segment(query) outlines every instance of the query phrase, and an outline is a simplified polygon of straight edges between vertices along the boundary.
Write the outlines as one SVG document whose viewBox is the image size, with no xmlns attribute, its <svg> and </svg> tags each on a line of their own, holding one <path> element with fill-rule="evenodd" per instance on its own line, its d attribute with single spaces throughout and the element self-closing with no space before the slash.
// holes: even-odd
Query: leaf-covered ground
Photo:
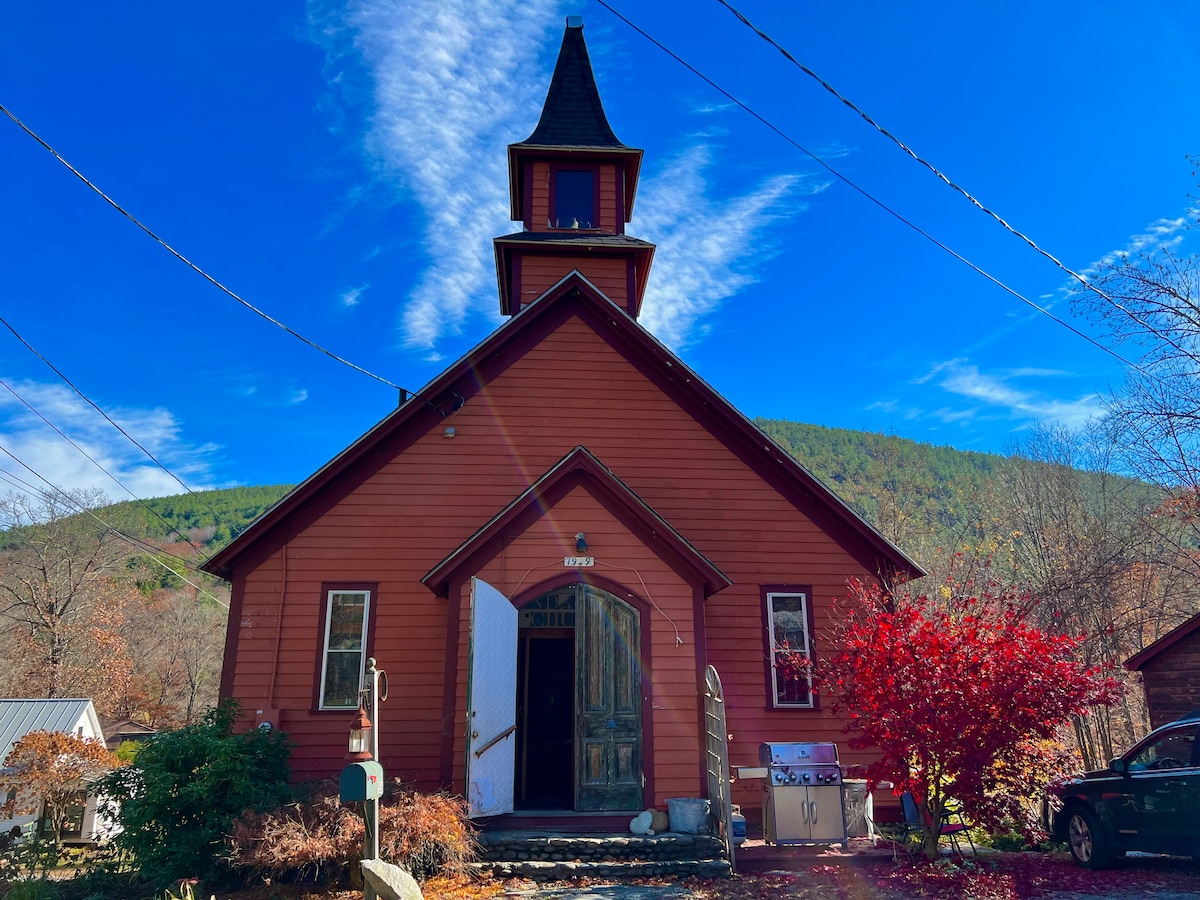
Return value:
<svg viewBox="0 0 1200 900">
<path fill-rule="evenodd" d="M 501 896 L 509 900 L 613 900 L 662 897 L 677 900 L 914 900 L 1012 900 L 1016 898 L 1045 898 L 1049 900 L 1082 900 L 1101 897 L 1113 900 L 1177 900 L 1200 897 L 1200 862 L 1154 857 L 1130 858 L 1114 869 L 1093 872 L 1076 867 L 1065 854 L 996 853 L 975 860 L 897 861 L 875 859 L 834 864 L 798 865 L 792 870 L 712 880 L 695 879 L 639 882 L 640 891 L 607 887 L 600 880 L 540 885 L 518 881 L 473 881 L 433 879 L 423 884 L 425 900 L 485 900 Z M 362 892 L 331 889 L 323 892 L 310 887 L 263 886 L 252 890 L 218 894 L 219 900 L 359 900 Z"/>
</svg>

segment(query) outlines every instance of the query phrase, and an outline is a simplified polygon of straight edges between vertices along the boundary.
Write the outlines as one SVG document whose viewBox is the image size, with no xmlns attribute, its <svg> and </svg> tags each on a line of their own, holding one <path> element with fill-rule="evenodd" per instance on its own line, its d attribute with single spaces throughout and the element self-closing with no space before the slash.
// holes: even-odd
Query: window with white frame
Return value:
<svg viewBox="0 0 1200 900">
<path fill-rule="evenodd" d="M 366 636 L 371 591 L 328 590 L 325 613 L 325 636 L 320 689 L 320 709 L 355 708 L 358 704 L 358 693 L 362 684 L 365 658 Z"/>
<path fill-rule="evenodd" d="M 772 701 L 775 707 L 813 707 L 811 646 L 808 613 L 809 595 L 803 592 L 769 592 L 766 596 L 768 624 L 770 635 Z"/>
</svg>

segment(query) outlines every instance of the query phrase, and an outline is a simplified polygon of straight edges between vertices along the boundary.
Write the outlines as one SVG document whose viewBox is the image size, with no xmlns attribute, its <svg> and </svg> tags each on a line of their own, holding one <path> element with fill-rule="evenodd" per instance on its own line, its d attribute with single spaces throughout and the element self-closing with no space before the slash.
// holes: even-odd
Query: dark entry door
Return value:
<svg viewBox="0 0 1200 900">
<path fill-rule="evenodd" d="M 536 630 L 526 628 L 522 631 L 518 668 L 519 689 L 518 698 L 518 805 L 526 809 L 571 809 L 574 801 L 573 772 L 575 659 L 573 631 L 565 629 Z"/>
<path fill-rule="evenodd" d="M 640 624 L 638 611 L 609 593 L 582 585 L 578 599 L 583 608 L 577 616 L 576 647 L 577 660 L 575 805 L 577 810 L 640 810 L 643 805 L 641 722 Z"/>
</svg>

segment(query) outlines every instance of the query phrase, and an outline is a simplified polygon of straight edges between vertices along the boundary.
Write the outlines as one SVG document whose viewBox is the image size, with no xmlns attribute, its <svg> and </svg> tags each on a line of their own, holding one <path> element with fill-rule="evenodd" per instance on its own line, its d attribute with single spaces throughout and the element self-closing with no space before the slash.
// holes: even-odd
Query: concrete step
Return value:
<svg viewBox="0 0 1200 900">
<path fill-rule="evenodd" d="M 701 861 L 723 859 L 724 850 L 721 840 L 711 835 L 694 835 L 669 832 L 648 836 L 625 834 L 562 834 L 515 831 L 484 831 L 477 836 L 485 863 L 541 862 L 575 862 L 579 863 Z"/>
<path fill-rule="evenodd" d="M 726 859 L 676 860 L 576 861 L 546 861 L 536 860 L 514 861 L 490 861 L 471 864 L 472 870 L 502 878 L 524 878 L 536 881 L 557 881 L 586 877 L 619 880 L 654 877 L 681 877 L 696 876 L 705 878 L 728 877 L 732 874 L 730 865 Z"/>
</svg>

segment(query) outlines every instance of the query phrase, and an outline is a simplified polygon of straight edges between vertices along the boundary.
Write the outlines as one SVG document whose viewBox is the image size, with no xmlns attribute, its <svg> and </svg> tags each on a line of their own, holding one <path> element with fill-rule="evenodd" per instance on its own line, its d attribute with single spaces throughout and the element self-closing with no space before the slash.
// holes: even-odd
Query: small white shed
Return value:
<svg viewBox="0 0 1200 900">
<path fill-rule="evenodd" d="M 104 738 L 94 706 L 90 699 L 73 698 L 69 699 L 0 699 L 0 766 L 19 740 L 27 734 L 38 731 L 58 731 L 104 742 Z M 115 825 L 97 814 L 97 797 L 88 791 L 78 807 L 70 810 L 62 835 L 64 842 L 70 844 L 93 843 L 114 833 Z M 39 815 L 12 815 L 8 812 L 0 812 L 0 831 L 6 832 L 15 827 L 25 832 L 29 824 L 38 822 Z M 9 797 L 0 797 L 0 805 L 6 801 Z"/>
</svg>

